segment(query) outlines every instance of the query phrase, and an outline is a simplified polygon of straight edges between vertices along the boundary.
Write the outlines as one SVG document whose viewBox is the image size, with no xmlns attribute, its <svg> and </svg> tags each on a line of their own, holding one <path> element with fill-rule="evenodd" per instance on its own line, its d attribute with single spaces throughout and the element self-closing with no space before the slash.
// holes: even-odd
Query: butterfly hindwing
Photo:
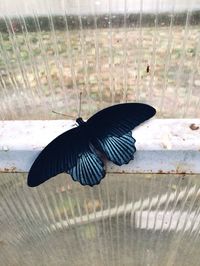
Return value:
<svg viewBox="0 0 200 266">
<path fill-rule="evenodd" d="M 128 132 L 128 133 L 118 137 L 110 135 L 110 136 L 102 138 L 99 138 L 95 140 L 94 145 L 96 148 L 106 155 L 107 159 L 118 165 L 128 164 L 127 163 L 134 158 L 134 154 L 136 150 L 135 145 L 135 140 L 132 136 L 132 132 Z"/>
<path fill-rule="evenodd" d="M 72 176 L 73 180 L 79 182 L 83 185 L 88 185 L 92 186 L 100 183 L 101 179 L 105 176 L 105 172 L 104 165 L 102 161 L 99 157 L 90 146 L 87 151 L 86 151 L 81 154 L 80 155 L 77 160 L 77 164 L 73 167 L 66 171 L 68 173 Z"/>
</svg>

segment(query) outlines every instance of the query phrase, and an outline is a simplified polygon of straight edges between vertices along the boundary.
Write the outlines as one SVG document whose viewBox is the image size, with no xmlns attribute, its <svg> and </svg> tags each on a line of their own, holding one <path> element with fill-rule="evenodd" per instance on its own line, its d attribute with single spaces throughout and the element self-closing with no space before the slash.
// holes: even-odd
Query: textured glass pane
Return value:
<svg viewBox="0 0 200 266">
<path fill-rule="evenodd" d="M 130 0 L 117 1 L 113 0 L 61 1 L 5 0 L 0 2 L 0 95 L 2 100 L 1 111 L 1 119 L 56 119 L 61 117 L 52 113 L 52 110 L 76 117 L 78 113 L 79 95 L 82 91 L 82 115 L 86 118 L 99 109 L 114 103 L 129 101 L 138 101 L 147 102 L 157 107 L 159 117 L 199 117 L 200 60 L 199 45 L 200 5 L 199 0 L 189 1 Z"/>
<path fill-rule="evenodd" d="M 198 265 L 199 261 L 200 244 L 199 240 L 200 220 L 199 197 L 200 193 L 199 176 L 175 175 L 129 175 L 125 174 L 117 175 L 107 175 L 100 185 L 93 188 L 83 187 L 71 181 L 70 177 L 66 175 L 61 175 L 45 183 L 37 188 L 27 188 L 26 183 L 26 175 L 16 174 L 0 174 L 0 223 L 1 227 L 0 244 L 0 257 L 1 265 L 128 265 Z"/>
<path fill-rule="evenodd" d="M 185 0 L 138 0 L 108 1 L 102 0 L 64 1 L 2 0 L 0 4 L 0 92 L 1 104 L 0 119 L 61 119 L 53 111 L 61 112 L 74 117 L 78 115 L 80 91 L 82 94 L 82 102 L 81 115 L 86 119 L 97 110 L 114 103 L 129 101 L 140 101 L 150 103 L 157 109 L 159 117 L 199 117 L 200 59 L 200 29 L 200 0 L 189 1 Z M 143 175 L 108 175 L 101 185 L 92 189 L 73 183 L 70 178 L 63 175 L 51 180 L 38 188 L 31 189 L 26 186 L 26 174 L 0 174 L 0 264 L 5 265 L 144 265 L 199 265 L 199 176 Z"/>
</svg>

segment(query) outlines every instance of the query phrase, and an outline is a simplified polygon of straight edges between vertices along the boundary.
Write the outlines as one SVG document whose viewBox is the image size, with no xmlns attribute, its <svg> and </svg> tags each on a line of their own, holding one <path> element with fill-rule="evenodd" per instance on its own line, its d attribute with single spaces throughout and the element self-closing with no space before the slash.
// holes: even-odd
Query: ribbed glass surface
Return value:
<svg viewBox="0 0 200 266">
<path fill-rule="evenodd" d="M 199 205 L 200 189 L 199 176 L 175 175 L 131 175 L 126 174 L 118 175 L 107 175 L 100 185 L 93 188 L 84 187 L 71 181 L 70 177 L 66 175 L 61 175 L 51 180 L 38 188 L 27 188 L 26 183 L 26 177 L 20 174 L 0 174 L 0 224 L 1 228 L 0 243 L 0 257 L 1 265 L 83 265 L 179 265 L 199 265 L 200 242 L 199 238 L 200 226 L 200 209 Z"/>
<path fill-rule="evenodd" d="M 129 101 L 138 101 L 147 102 L 157 108 L 159 117 L 199 117 L 200 61 L 199 49 L 200 45 L 200 0 L 189 1 L 177 0 L 178 1 L 140 0 L 131 1 L 127 0 L 119 1 L 112 0 L 90 1 L 56 1 L 6 0 L 0 3 L 0 96 L 2 100 L 0 119 L 56 119 L 61 117 L 52 113 L 52 111 L 62 112 L 76 117 L 78 113 L 79 95 L 82 91 L 82 114 L 86 119 L 97 110 L 114 103 Z"/>
<path fill-rule="evenodd" d="M 80 93 L 82 93 L 81 104 L 81 115 L 85 119 L 102 108 L 115 103 L 140 101 L 153 105 L 157 110 L 157 117 L 165 118 L 200 117 L 200 0 L 194 0 L 121 0 L 74 0 L 0 0 L 0 95 L 1 103 L 0 120 L 33 119 L 57 119 L 64 118 L 51 111 L 61 112 L 76 118 L 78 114 Z M 119 174 L 107 175 L 100 185 L 93 188 L 83 187 L 71 181 L 70 176 L 62 175 L 54 178 L 37 188 L 28 188 L 26 184 L 27 174 L 0 173 L 0 266 L 49 265 L 89 266 L 112 265 L 158 266 L 165 265 L 199 265 L 200 243 L 199 239 L 200 225 L 200 210 L 199 206 L 200 188 L 200 176 L 174 175 L 143 175 Z"/>
</svg>

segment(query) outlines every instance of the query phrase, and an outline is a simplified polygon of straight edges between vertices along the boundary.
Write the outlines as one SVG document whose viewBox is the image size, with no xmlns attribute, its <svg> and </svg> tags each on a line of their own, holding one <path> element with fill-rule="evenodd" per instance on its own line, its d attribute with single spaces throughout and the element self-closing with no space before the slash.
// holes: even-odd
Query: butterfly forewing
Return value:
<svg viewBox="0 0 200 266">
<path fill-rule="evenodd" d="M 128 164 L 127 163 L 134 158 L 134 154 L 136 150 L 135 145 L 134 146 L 135 140 L 130 131 L 140 124 L 153 116 L 156 112 L 154 108 L 148 105 L 139 103 L 128 103 L 117 105 L 104 109 L 93 116 L 87 121 L 88 127 L 95 128 L 95 132 L 92 137 L 92 142 L 94 146 L 106 155 L 107 159 L 118 165 Z"/>
<path fill-rule="evenodd" d="M 66 132 L 59 136 L 46 146 L 44 150 L 38 156 L 32 166 L 29 172 L 28 179 L 28 185 L 32 187 L 36 186 L 44 182 L 50 178 L 58 174 L 63 172 L 67 172 L 72 175 L 74 180 L 78 181 L 82 184 L 87 185 L 93 185 L 100 182 L 101 178 L 105 176 L 103 163 L 97 156 L 89 147 L 89 138 L 87 128 L 85 125 L 80 127 L 74 128 Z M 98 171 L 93 171 L 94 165 L 98 164 Z M 93 173 L 93 176 L 91 176 L 93 183 L 88 177 L 89 173 Z M 83 173 L 86 173 L 84 180 Z M 86 154 L 88 158 L 86 161 Z"/>
<path fill-rule="evenodd" d="M 102 137 L 110 135 L 120 136 L 126 134 L 140 124 L 154 116 L 156 112 L 154 108 L 149 105 L 140 103 L 125 103 L 116 105 L 106 108 L 92 116 L 92 117 L 88 119 L 87 124 L 91 129 L 95 127 L 94 137 Z"/>
</svg>

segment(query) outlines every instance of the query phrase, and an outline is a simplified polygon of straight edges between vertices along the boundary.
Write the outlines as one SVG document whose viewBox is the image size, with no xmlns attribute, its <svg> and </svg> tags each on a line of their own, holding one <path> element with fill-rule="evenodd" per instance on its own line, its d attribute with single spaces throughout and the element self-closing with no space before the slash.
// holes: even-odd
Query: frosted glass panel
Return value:
<svg viewBox="0 0 200 266">
<path fill-rule="evenodd" d="M 200 227 L 200 214 L 199 201 L 200 189 L 199 176 L 175 175 L 120 175 L 112 174 L 106 176 L 100 185 L 93 188 L 83 187 L 71 181 L 70 177 L 66 175 L 60 175 L 37 188 L 27 188 L 26 183 L 26 175 L 16 174 L 0 174 L 0 224 L 1 228 L 0 243 L 0 260 L 2 265 L 125 265 L 198 265 L 199 261 L 200 243 L 199 233 Z"/>
</svg>

